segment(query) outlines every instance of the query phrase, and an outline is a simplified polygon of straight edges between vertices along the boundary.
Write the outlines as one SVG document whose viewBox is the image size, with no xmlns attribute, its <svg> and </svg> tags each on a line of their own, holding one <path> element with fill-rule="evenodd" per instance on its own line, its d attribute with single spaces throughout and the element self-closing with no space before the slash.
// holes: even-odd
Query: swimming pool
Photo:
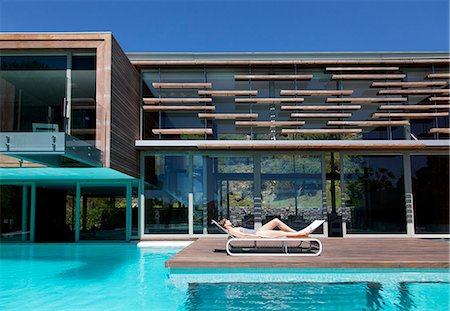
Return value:
<svg viewBox="0 0 450 311">
<path fill-rule="evenodd" d="M 449 310 L 449 278 L 447 270 L 387 270 L 305 270 L 263 270 L 233 269 L 220 271 L 182 270 L 168 272 L 163 263 L 179 250 L 180 246 L 139 248 L 134 244 L 112 244 L 0 244 L 0 310 L 212 310 L 220 307 L 226 310 L 434 310 Z"/>
</svg>

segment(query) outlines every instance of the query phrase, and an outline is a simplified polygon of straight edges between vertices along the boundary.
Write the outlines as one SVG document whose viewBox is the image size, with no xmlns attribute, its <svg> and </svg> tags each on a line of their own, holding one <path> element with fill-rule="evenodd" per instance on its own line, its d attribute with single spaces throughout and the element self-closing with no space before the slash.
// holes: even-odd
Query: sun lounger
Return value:
<svg viewBox="0 0 450 311">
<path fill-rule="evenodd" d="M 319 256 L 322 251 L 322 244 L 318 239 L 310 238 L 240 238 L 231 234 L 214 220 L 212 220 L 212 224 L 216 225 L 220 230 L 228 235 L 228 240 L 226 244 L 226 252 L 232 256 Z M 316 220 L 306 228 L 309 228 L 313 231 L 323 224 L 325 220 Z"/>
</svg>

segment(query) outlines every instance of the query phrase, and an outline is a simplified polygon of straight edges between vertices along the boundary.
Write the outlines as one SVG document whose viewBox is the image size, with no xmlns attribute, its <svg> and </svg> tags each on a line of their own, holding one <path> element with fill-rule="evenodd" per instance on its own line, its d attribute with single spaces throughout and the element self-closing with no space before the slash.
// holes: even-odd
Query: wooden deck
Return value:
<svg viewBox="0 0 450 311">
<path fill-rule="evenodd" d="M 242 257 L 230 256 L 223 252 L 214 252 L 215 248 L 225 250 L 226 239 L 208 239 L 204 238 L 196 241 L 166 261 L 166 267 L 171 268 L 449 268 L 449 249 L 450 245 L 449 241 L 402 238 L 346 238 L 321 238 L 323 245 L 323 253 L 318 257 L 250 257 Z"/>
</svg>

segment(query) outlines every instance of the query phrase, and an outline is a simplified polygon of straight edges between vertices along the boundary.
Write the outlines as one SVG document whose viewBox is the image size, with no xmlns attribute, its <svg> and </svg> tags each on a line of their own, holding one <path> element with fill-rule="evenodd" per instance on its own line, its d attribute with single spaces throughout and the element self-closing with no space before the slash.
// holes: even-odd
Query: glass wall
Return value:
<svg viewBox="0 0 450 311">
<path fill-rule="evenodd" d="M 263 214 L 263 223 L 267 222 L 274 218 L 280 218 L 290 226 L 295 229 L 299 230 L 309 224 L 313 220 L 322 218 L 322 187 L 321 156 L 275 155 L 271 156 L 263 156 L 261 159 L 261 177 L 262 187 L 261 187 Z"/>
<path fill-rule="evenodd" d="M 143 70 L 143 98 L 172 98 L 211 99 L 212 103 L 193 102 L 189 103 L 175 102 L 160 105 L 163 106 L 201 106 L 196 110 L 181 108 L 174 110 L 145 111 L 143 127 L 144 139 L 207 139 L 230 140 L 273 140 L 335 139 L 394 140 L 410 139 L 404 135 L 410 130 L 415 137 L 433 139 L 448 138 L 448 134 L 429 133 L 432 128 L 448 128 L 448 116 L 419 119 L 410 119 L 411 126 L 386 125 L 367 127 L 361 127 L 361 133 L 329 134 L 283 133 L 283 129 L 357 129 L 359 126 L 348 126 L 330 125 L 327 121 L 392 121 L 408 119 L 408 117 L 373 118 L 373 113 L 447 112 L 441 108 L 432 110 L 427 107 L 421 110 L 400 109 L 398 105 L 434 105 L 440 102 L 429 102 L 431 94 L 398 96 L 378 94 L 380 90 L 387 90 L 394 87 L 384 87 L 373 86 L 374 80 L 347 79 L 339 80 L 333 78 L 333 74 L 347 73 L 336 71 L 327 71 L 325 67 L 308 67 L 297 65 L 250 65 L 252 66 L 205 67 L 201 66 L 183 67 L 163 67 Z M 320 94 L 312 96 L 302 95 L 280 95 L 284 90 L 345 90 L 354 91 L 351 95 L 339 96 L 343 98 L 381 98 L 386 97 L 403 98 L 407 101 L 393 102 L 339 102 L 335 103 L 328 100 L 338 97 Z M 153 83 L 211 83 L 212 87 L 205 90 L 222 91 L 257 91 L 257 95 L 215 96 L 198 94 L 206 89 L 178 87 L 155 88 Z M 448 68 L 436 66 L 416 67 L 401 67 L 397 73 L 406 73 L 406 82 L 424 82 L 430 72 L 448 72 Z M 178 128 L 212 129 L 212 135 L 193 135 L 187 134 L 165 135 L 154 135 L 151 129 L 176 129 Z M 269 78 L 263 79 L 250 79 L 236 78 L 236 75 L 299 75 L 312 75 L 311 79 L 294 79 L 278 80 Z M 257 126 L 240 121 L 305 121 L 305 125 Z M 351 115 L 339 117 L 325 117 L 321 116 L 295 117 L 291 113 L 346 113 Z M 205 112 L 231 115 L 227 117 L 202 117 L 198 115 Z M 257 99 L 289 99 L 284 102 L 261 102 Z M 253 114 L 253 116 L 236 118 L 235 114 Z M 395 109 L 388 109 L 386 105 L 396 105 Z M 442 88 L 446 86 L 433 86 L 429 89 Z M 323 106 L 311 109 L 304 106 Z M 378 72 L 378 74 L 388 74 L 394 72 Z M 339 106 L 350 106 L 350 109 L 343 108 Z M 361 71 L 350 72 L 352 75 Z M 399 86 L 393 89 L 403 89 Z M 395 82 L 388 80 L 382 82 Z"/>
<path fill-rule="evenodd" d="M 436 233 L 449 233 L 449 159 L 449 155 L 413 155 L 411 158 L 411 167 L 414 211 L 415 221 L 415 233 L 419 234 Z"/>
<path fill-rule="evenodd" d="M 63 132 L 65 127 L 63 112 L 65 104 L 66 90 L 66 80 L 67 56 L 1 56 L 0 87 L 2 95 L 0 99 L 1 112 L 1 131 L 14 131 L 27 132 L 48 131 Z"/>
<path fill-rule="evenodd" d="M 205 186 L 207 194 L 208 214 L 208 222 L 212 219 L 219 219 L 223 217 L 228 218 L 236 226 L 253 227 L 255 219 L 254 214 L 254 161 L 253 156 L 239 156 L 235 155 L 227 156 L 211 156 L 205 156 L 207 162 L 206 171 L 208 175 L 206 181 Z M 212 227 L 212 232 L 217 228 Z"/>
<path fill-rule="evenodd" d="M 68 52 L 57 55 L 31 55 L 21 54 L 0 56 L 0 112 L 0 131 L 35 132 L 67 132 L 81 140 L 95 141 L 96 71 L 96 60 L 95 53 L 73 54 Z M 68 105 L 67 97 L 71 97 L 71 106 Z M 67 76 L 72 80 L 69 87 Z"/>
<path fill-rule="evenodd" d="M 41 184 L 36 187 L 36 205 L 35 238 L 35 242 L 63 242 L 74 241 L 75 237 L 75 184 L 61 184 L 50 183 L 48 184 Z"/>
<path fill-rule="evenodd" d="M 174 234 L 189 234 L 188 197 L 189 193 L 193 193 L 193 215 L 192 222 L 194 234 L 221 233 L 215 226 L 211 225 L 211 219 L 217 220 L 224 217 L 230 219 L 235 226 L 253 228 L 256 222 L 266 223 L 276 216 L 299 230 L 315 219 L 322 219 L 322 185 L 321 156 L 282 155 L 282 154 L 262 156 L 258 154 L 230 153 L 218 153 L 216 154 L 195 154 L 179 155 L 161 154 L 145 156 L 145 233 Z M 255 202 L 255 198 L 262 196 L 262 214 L 260 219 Z"/>
<path fill-rule="evenodd" d="M 403 156 L 399 155 L 346 155 L 343 160 L 345 199 L 345 213 L 347 216 L 347 232 L 364 234 L 373 233 L 406 233 L 406 218 L 404 188 Z"/>
<path fill-rule="evenodd" d="M 165 156 L 149 156 L 145 157 L 145 175 L 144 179 L 145 183 L 145 222 L 144 233 L 164 233 L 166 234 L 175 233 L 188 234 L 188 194 L 192 191 L 189 171 L 191 166 L 190 160 L 190 156 Z"/>
<path fill-rule="evenodd" d="M 118 187 L 109 186 L 105 187 L 84 186 L 81 188 L 80 221 L 80 240 L 124 240 L 126 228 L 126 195 L 124 186 Z"/>
<path fill-rule="evenodd" d="M 28 186 L 8 186 L 0 186 L 0 241 L 22 241 L 29 240 L 29 214 L 30 208 Z"/>
<path fill-rule="evenodd" d="M 72 77 L 71 104 L 71 127 L 70 134 L 82 140 L 92 141 L 93 145 L 95 140 L 96 117 L 96 59 L 95 55 L 76 55 L 72 57 L 72 69 L 71 73 Z"/>
</svg>

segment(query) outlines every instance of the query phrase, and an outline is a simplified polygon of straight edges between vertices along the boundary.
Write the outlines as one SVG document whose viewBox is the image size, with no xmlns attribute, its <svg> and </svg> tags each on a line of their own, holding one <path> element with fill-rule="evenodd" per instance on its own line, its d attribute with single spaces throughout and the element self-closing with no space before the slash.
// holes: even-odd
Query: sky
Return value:
<svg viewBox="0 0 450 311">
<path fill-rule="evenodd" d="M 128 52 L 310 52 L 349 51 L 449 51 L 449 0 L 256 0 L 205 0 L 201 1 L 177 0 L 30 0 L 0 0 L 0 32 L 46 31 L 111 31 L 124 50 Z"/>
</svg>

